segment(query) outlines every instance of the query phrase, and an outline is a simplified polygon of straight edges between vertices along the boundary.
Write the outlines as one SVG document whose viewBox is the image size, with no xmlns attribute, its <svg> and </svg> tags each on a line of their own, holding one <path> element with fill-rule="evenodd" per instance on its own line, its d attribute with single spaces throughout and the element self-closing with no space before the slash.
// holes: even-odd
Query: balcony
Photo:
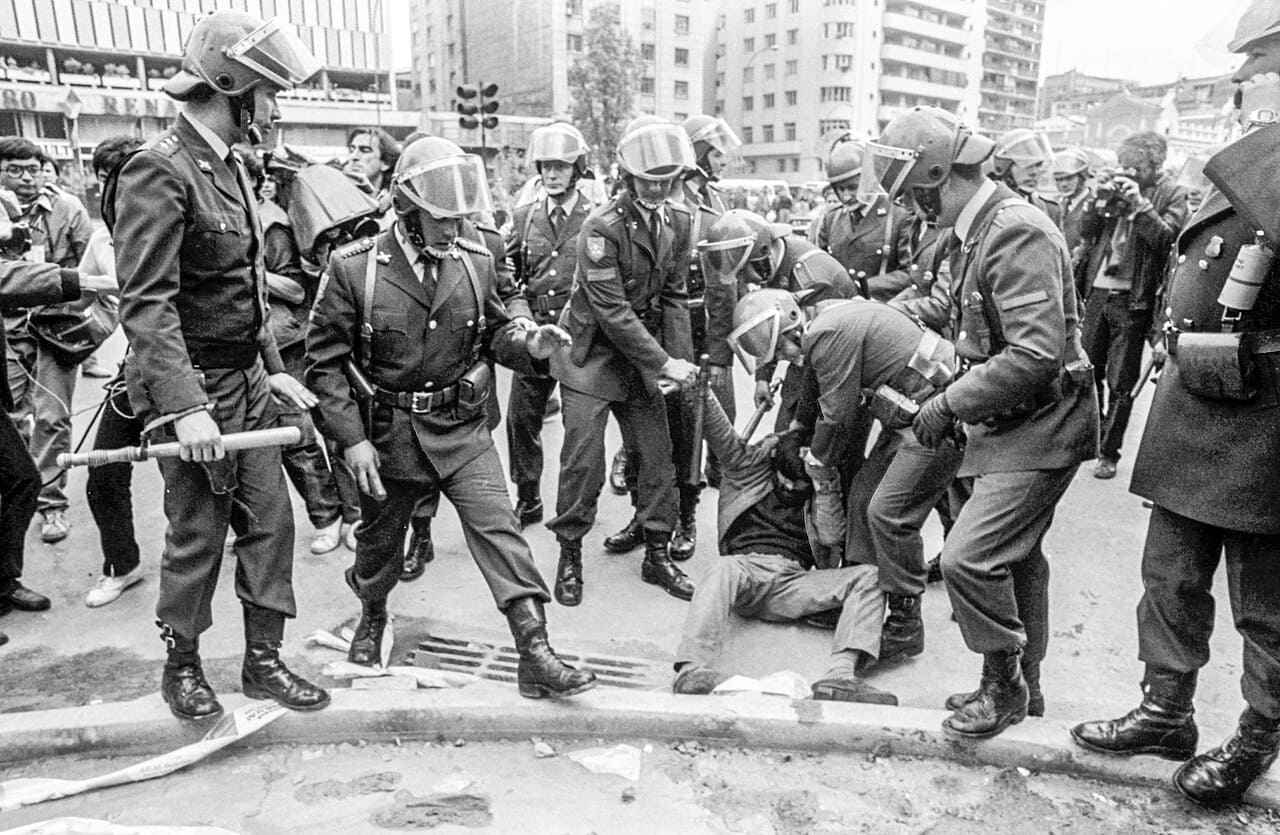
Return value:
<svg viewBox="0 0 1280 835">
<path fill-rule="evenodd" d="M 893 76 L 880 76 L 880 87 L 882 95 L 894 92 L 940 99 L 954 99 L 963 94 L 965 87 L 954 86 Z"/>
<path fill-rule="evenodd" d="M 924 51 L 897 44 L 884 44 L 881 49 L 881 61 L 894 61 L 906 64 L 912 64 L 961 73 L 969 72 L 972 68 L 970 62 L 962 58 L 954 58 L 941 54 Z"/>
<path fill-rule="evenodd" d="M 905 14 L 885 12 L 882 24 L 884 30 L 894 29 L 913 34 L 932 38 L 962 47 L 968 44 L 970 34 L 967 29 L 958 29 L 940 24 L 928 22 Z"/>
</svg>

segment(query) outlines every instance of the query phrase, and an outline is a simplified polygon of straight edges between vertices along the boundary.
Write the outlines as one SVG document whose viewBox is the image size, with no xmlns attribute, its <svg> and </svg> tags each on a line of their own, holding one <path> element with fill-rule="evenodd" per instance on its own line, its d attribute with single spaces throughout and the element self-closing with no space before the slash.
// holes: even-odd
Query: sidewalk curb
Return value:
<svg viewBox="0 0 1280 835">
<path fill-rule="evenodd" d="M 994 738 L 979 742 L 949 738 L 941 730 L 942 711 L 753 696 L 699 697 L 601 688 L 565 701 L 521 699 L 512 687 L 490 682 L 479 682 L 457 690 L 379 691 L 335 690 L 331 706 L 315 714 L 289 714 L 238 744 L 244 746 L 445 739 L 624 738 L 701 741 L 753 748 L 829 752 L 866 752 L 951 760 L 966 764 L 1021 768 L 1129 784 L 1169 787 L 1168 781 L 1178 764 L 1152 757 L 1114 758 L 1089 753 L 1071 743 L 1066 722 L 1031 718 Z M 16 763 L 55 755 L 135 756 L 160 754 L 201 738 L 209 725 L 179 722 L 156 695 L 134 701 L 47 711 L 0 714 L 0 763 Z M 1280 771 L 1274 768 L 1256 782 L 1246 799 L 1256 806 L 1280 810 Z M 247 702 L 238 693 L 220 698 L 229 711 Z"/>
</svg>

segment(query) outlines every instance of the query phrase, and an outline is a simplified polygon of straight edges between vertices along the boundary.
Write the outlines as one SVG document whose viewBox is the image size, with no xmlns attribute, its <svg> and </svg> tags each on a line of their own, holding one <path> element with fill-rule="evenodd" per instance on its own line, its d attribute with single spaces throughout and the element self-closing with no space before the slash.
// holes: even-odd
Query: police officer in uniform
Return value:
<svg viewBox="0 0 1280 835">
<path fill-rule="evenodd" d="M 698 369 L 693 363 L 686 282 L 691 243 L 689 211 L 668 199 L 677 177 L 694 164 L 692 148 L 682 128 L 655 117 L 638 117 L 628 125 L 616 153 L 626 188 L 588 217 L 580 231 L 575 286 L 560 321 L 574 339 L 573 350 L 552 356 L 551 372 L 562 385 L 564 433 L 556 517 L 546 524 L 556 535 L 561 550 L 554 593 L 561 605 L 579 605 L 582 593 L 581 541 L 593 524 L 604 477 L 604 427 L 611 410 L 639 453 L 637 511 L 646 540 L 641 578 L 686 601 L 692 597 L 693 584 L 671 559 L 670 544 L 677 517 L 675 474 L 670 437 L 663 391 L 693 384 Z"/>
<path fill-rule="evenodd" d="M 1059 229 L 1063 228 L 1063 218 L 1062 207 L 1057 201 L 1042 194 L 1038 189 L 1043 174 L 1054 164 L 1054 154 L 1046 136 L 1025 128 L 1009 130 L 997 140 L 993 156 L 994 166 L 991 176 L 1009 188 L 1046 214 Z"/>
<path fill-rule="evenodd" d="M 1241 118 L 1252 131 L 1214 156 L 1204 170 L 1214 185 L 1176 242 L 1176 260 L 1166 293 L 1165 328 L 1169 359 L 1158 385 L 1135 464 L 1131 491 L 1153 502 L 1142 562 L 1144 594 L 1138 608 L 1139 657 L 1145 664 L 1141 705 L 1119 719 L 1082 723 L 1071 730 L 1075 742 L 1091 750 L 1122 755 L 1145 753 L 1184 761 L 1172 782 L 1185 796 L 1208 805 L 1239 801 L 1257 777 L 1275 761 L 1280 744 L 1280 502 L 1280 274 L 1275 248 L 1280 236 L 1280 191 L 1270 173 L 1280 159 L 1280 88 L 1273 74 L 1280 70 L 1280 1 L 1257 0 L 1242 14 L 1230 49 L 1249 56 L 1234 77 L 1241 86 Z M 1229 598 L 1235 625 L 1244 640 L 1242 690 L 1247 706 L 1232 737 L 1198 756 L 1193 702 L 1198 670 L 1208 662 L 1214 618 L 1213 577 L 1224 554 Z"/>
<path fill-rule="evenodd" d="M 886 302 L 911 283 L 909 268 L 912 262 L 912 218 L 907 210 L 891 201 L 883 194 L 860 194 L 859 187 L 864 145 L 858 140 L 846 139 L 832 147 L 827 164 L 828 180 L 840 203 L 838 207 L 823 214 L 816 231 L 814 243 L 834 256 L 856 282 L 863 296 Z"/>
<path fill-rule="evenodd" d="M 579 179 L 588 173 L 587 156 L 589 149 L 579 130 L 567 123 L 555 123 L 537 129 L 531 135 L 528 155 L 541 177 L 545 198 L 516 208 L 506 249 L 515 269 L 515 282 L 520 288 L 537 324 L 555 324 L 569 298 L 576 266 L 578 232 L 593 206 L 577 186 Z M 539 488 L 544 464 L 541 431 L 549 399 L 557 381 L 549 375 L 515 373 L 509 397 L 507 427 L 511 479 L 517 486 L 516 516 L 522 527 L 542 521 L 544 512 Z"/>
<path fill-rule="evenodd" d="M 1082 461 L 1096 456 L 1099 416 L 1089 367 L 1079 342 L 1076 299 L 1065 242 L 1053 222 L 1010 189 L 983 176 L 982 165 L 993 151 L 992 141 L 971 132 L 952 115 L 938 108 L 917 107 L 891 120 L 878 142 L 869 143 L 863 175 L 892 196 L 903 195 L 942 227 L 952 226 L 960 247 L 952 250 L 950 330 L 963 373 L 919 408 L 912 425 L 917 438 L 925 447 L 938 448 L 961 423 L 968 442 L 958 476 L 973 478 L 972 491 L 944 544 L 941 565 L 961 632 L 970 649 L 985 656 L 981 684 L 975 692 L 953 696 L 946 705 L 955 712 L 942 724 L 947 732 L 972 739 L 991 736 L 1027 716 L 1047 638 L 1048 564 L 1040 547 L 1056 507 Z"/>
<path fill-rule="evenodd" d="M 506 497 L 500 461 L 486 421 L 493 383 L 489 357 L 529 374 L 569 337 L 555 325 L 530 326 L 510 318 L 498 295 L 492 256 L 486 248 L 460 235 L 462 217 L 491 207 L 482 161 L 446 140 L 429 136 L 406 147 L 398 162 L 392 191 L 397 222 L 377 238 L 348 245 L 331 256 L 328 279 L 317 300 L 307 338 L 308 376 L 319 394 L 321 427 L 339 443 L 364 495 L 355 561 L 345 578 L 362 603 L 362 615 L 350 647 L 349 661 L 367 666 L 381 663 L 383 633 L 388 621 L 387 597 L 401 579 L 403 541 L 416 504 L 425 492 L 444 494 L 457 510 L 469 548 L 511 630 L 520 658 L 517 676 L 521 695 L 531 698 L 573 695 L 594 686 L 594 675 L 565 666 L 549 647 L 543 604 L 550 599 Z"/>
<path fill-rule="evenodd" d="M 1053 176 L 1059 195 L 1059 202 L 1062 213 L 1062 229 L 1074 262 L 1081 239 L 1081 225 L 1083 217 L 1092 202 L 1093 192 L 1088 183 L 1092 175 L 1090 158 L 1082 148 L 1072 147 L 1056 153 L 1053 164 Z"/>
<path fill-rule="evenodd" d="M 132 350 L 127 381 L 134 412 L 147 418 L 152 434 L 176 434 L 182 457 L 160 461 L 168 523 L 157 614 L 168 649 L 161 693 L 175 715 L 188 720 L 220 714 L 222 708 L 204 677 L 198 653 L 198 636 L 211 625 L 211 607 L 229 523 L 236 535 L 236 591 L 243 605 L 246 647 L 241 679 L 245 695 L 271 698 L 292 709 L 315 710 L 329 703 L 328 693 L 289 671 L 279 657 L 285 619 L 296 614 L 291 580 L 294 526 L 278 447 L 225 453 L 221 433 L 269 427 L 276 419 L 272 393 L 308 409 L 316 398 L 286 372 L 266 323 L 266 288 L 262 230 L 251 185 L 230 145 L 236 141 L 261 142 L 263 129 L 279 118 L 274 96 L 308 79 L 320 64 L 288 31 L 243 12 L 222 10 L 197 22 L 186 45 L 182 71 L 166 83 L 165 92 L 184 103 L 175 125 L 128 158 L 103 200 L 113 232 L 121 294 L 120 313 Z"/>
</svg>

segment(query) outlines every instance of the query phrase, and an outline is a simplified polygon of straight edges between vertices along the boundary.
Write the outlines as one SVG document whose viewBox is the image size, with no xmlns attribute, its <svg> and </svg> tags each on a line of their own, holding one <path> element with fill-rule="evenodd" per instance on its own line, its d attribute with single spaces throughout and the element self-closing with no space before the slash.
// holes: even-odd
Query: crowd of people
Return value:
<svg viewBox="0 0 1280 835">
<path fill-rule="evenodd" d="M 1157 754 L 1183 761 L 1174 784 L 1206 804 L 1239 798 L 1280 749 L 1280 573 L 1280 431 L 1280 267 L 1275 264 L 1277 189 L 1258 174 L 1280 156 L 1280 2 L 1259 0 L 1239 28 L 1242 137 L 1213 155 L 1192 180 L 1166 170 L 1167 140 L 1151 132 L 1125 138 L 1113 167 L 1095 170 L 1082 148 L 1054 149 L 1025 128 L 989 139 L 939 108 L 917 107 L 891 120 L 876 140 L 838 140 L 826 163 L 831 203 L 801 236 L 782 220 L 731 203 L 717 183 L 739 140 L 722 118 L 637 116 L 622 131 L 612 197 L 596 182 L 583 134 L 564 121 L 534 131 L 528 154 L 539 176 L 507 214 L 493 206 L 483 160 L 438 137 L 353 129 L 342 166 L 255 151 L 278 116 L 275 97 L 318 71 L 318 61 L 284 29 L 238 11 L 213 12 L 194 27 L 182 68 L 164 88 L 182 107 L 173 127 L 153 139 L 104 141 L 93 156 L 106 227 L 95 232 L 83 207 L 44 172 L 41 150 L 22 138 L 0 138 L 0 176 L 7 191 L 0 272 L 9 419 L 0 421 L 0 614 L 51 605 L 21 582 L 25 533 L 37 510 L 45 543 L 67 537 L 65 454 L 77 373 L 119 323 L 130 350 L 103 403 L 95 450 L 173 439 L 181 454 L 160 460 L 167 525 L 156 616 L 168 652 L 160 690 L 176 717 L 195 721 L 222 712 L 199 660 L 225 540 L 232 533 L 244 622 L 243 692 L 299 710 L 323 709 L 330 694 L 287 668 L 278 651 L 295 604 L 291 581 L 295 529 L 286 481 L 301 494 L 312 529 L 311 552 L 354 551 L 345 579 L 362 607 L 348 660 L 381 664 L 391 592 L 433 560 L 431 521 L 442 495 L 455 505 L 468 548 L 510 628 L 519 656 L 518 691 L 529 698 L 574 696 L 596 685 L 592 672 L 565 664 L 548 643 L 546 605 L 579 606 L 588 588 L 582 552 L 607 478 L 631 497 L 635 517 L 604 541 L 611 552 L 643 550 L 639 579 L 689 604 L 673 670 L 675 694 L 709 694 L 729 676 L 718 656 L 733 614 L 833 628 L 831 657 L 813 698 L 895 705 L 897 698 L 867 681 L 877 668 L 924 652 L 920 599 L 930 579 L 943 580 L 963 641 L 982 661 L 976 687 L 947 698 L 946 733 L 981 740 L 1046 709 L 1039 669 L 1048 656 L 1049 564 L 1042 547 L 1058 504 L 1084 462 L 1113 479 L 1148 350 L 1163 370 L 1134 465 L 1132 490 L 1152 503 L 1137 624 L 1145 673 L 1141 705 L 1121 718 L 1077 724 L 1071 737 L 1093 752 Z M 1193 703 L 1197 671 L 1208 661 L 1212 576 L 1224 552 L 1236 625 L 1244 639 L 1244 715 L 1229 741 L 1198 755 Z M 103 543 L 103 576 L 85 598 L 89 607 L 112 603 L 141 578 L 127 463 L 93 467 L 86 494 Z M 776 407 L 773 431 L 754 444 L 735 431 L 734 357 L 753 375 L 756 419 Z M 697 510 L 707 485 L 717 489 L 717 558 L 697 584 L 680 566 L 697 551 Z M 563 432 L 553 513 L 544 509 L 542 426 L 558 399 Z M 537 571 L 522 529 L 545 521 L 560 551 L 550 588 Z M 505 473 L 491 434 L 503 422 L 494 387 L 495 363 L 513 370 L 505 423 L 510 459 Z M 927 563 L 921 529 L 935 511 L 946 532 L 941 555 Z M 604 440 L 610 414 L 619 422 L 626 452 L 609 469 Z M 269 429 L 300 429 L 284 449 Z"/>
</svg>

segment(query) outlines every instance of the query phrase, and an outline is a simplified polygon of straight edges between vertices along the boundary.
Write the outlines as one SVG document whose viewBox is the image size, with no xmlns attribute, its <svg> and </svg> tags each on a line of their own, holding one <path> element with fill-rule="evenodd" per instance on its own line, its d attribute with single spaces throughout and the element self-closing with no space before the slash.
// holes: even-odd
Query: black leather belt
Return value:
<svg viewBox="0 0 1280 835">
<path fill-rule="evenodd" d="M 390 390 L 374 385 L 374 400 L 379 403 L 407 410 L 416 414 L 424 414 L 454 405 L 457 401 L 459 385 L 453 384 L 432 392 L 406 392 Z"/>
<path fill-rule="evenodd" d="M 569 296 L 567 292 L 560 295 L 546 294 L 526 295 L 526 299 L 535 313 L 554 314 L 559 312 L 567 303 Z"/>
<path fill-rule="evenodd" d="M 1280 329 L 1251 332 L 1242 332 L 1241 336 L 1250 353 L 1254 355 L 1260 355 L 1280 353 Z M 1166 332 L 1166 347 L 1170 355 L 1176 356 L 1178 339 L 1182 331 L 1174 329 Z"/>
<path fill-rule="evenodd" d="M 211 369 L 236 369 L 241 370 L 251 368 L 260 356 L 260 347 L 256 342 L 246 343 L 201 343 L 188 341 L 187 346 L 190 360 L 193 367 Z"/>
</svg>

